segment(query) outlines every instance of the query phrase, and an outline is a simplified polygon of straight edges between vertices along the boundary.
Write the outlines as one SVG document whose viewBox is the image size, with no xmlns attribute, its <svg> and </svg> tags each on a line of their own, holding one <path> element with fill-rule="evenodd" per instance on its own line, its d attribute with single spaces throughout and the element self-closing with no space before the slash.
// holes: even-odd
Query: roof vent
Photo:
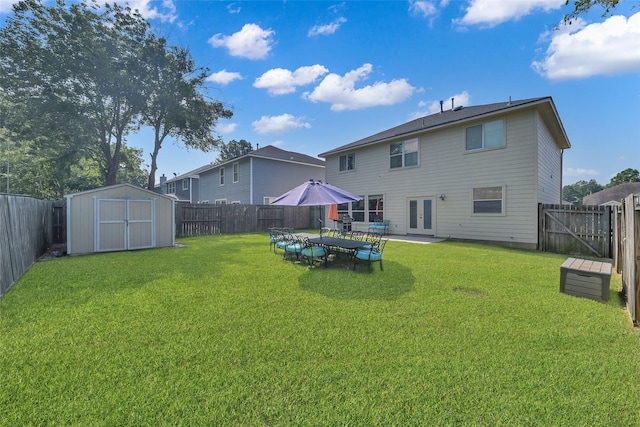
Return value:
<svg viewBox="0 0 640 427">
<path fill-rule="evenodd" d="M 453 111 L 459 111 L 463 109 L 464 108 L 461 104 L 460 106 L 455 107 Z"/>
</svg>

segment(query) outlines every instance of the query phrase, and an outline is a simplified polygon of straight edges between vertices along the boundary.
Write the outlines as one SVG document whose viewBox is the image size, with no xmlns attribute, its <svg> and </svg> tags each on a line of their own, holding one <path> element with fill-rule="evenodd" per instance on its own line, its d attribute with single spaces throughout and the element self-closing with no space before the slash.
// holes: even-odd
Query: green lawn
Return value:
<svg viewBox="0 0 640 427">
<path fill-rule="evenodd" d="M 314 268 L 283 260 L 269 252 L 267 233 L 215 236 L 180 240 L 187 247 L 63 258 L 35 264 L 0 301 L 0 424 L 10 426 L 39 425 L 233 426 L 314 425 L 369 426 L 453 425 L 640 426 L 640 334 L 632 328 L 617 295 L 621 280 L 613 277 L 610 302 L 602 303 L 559 293 L 559 268 L 564 256 L 464 243 L 445 242 L 427 245 L 389 241 L 384 254 L 384 269 Z"/>
</svg>

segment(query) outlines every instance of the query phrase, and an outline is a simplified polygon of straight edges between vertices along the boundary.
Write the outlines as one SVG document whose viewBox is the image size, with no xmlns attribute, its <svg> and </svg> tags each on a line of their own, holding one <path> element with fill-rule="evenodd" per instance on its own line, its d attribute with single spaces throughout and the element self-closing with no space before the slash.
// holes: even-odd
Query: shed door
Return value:
<svg viewBox="0 0 640 427">
<path fill-rule="evenodd" d="M 155 247 L 155 199 L 145 200 L 103 199 L 96 199 L 95 252 L 116 251 L 149 248 Z"/>
</svg>

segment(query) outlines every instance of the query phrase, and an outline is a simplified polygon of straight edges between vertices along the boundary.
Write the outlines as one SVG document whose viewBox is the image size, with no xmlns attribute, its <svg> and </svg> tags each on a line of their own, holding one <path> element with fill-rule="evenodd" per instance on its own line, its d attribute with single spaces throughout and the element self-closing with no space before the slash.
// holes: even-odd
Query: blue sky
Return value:
<svg viewBox="0 0 640 427">
<path fill-rule="evenodd" d="M 569 9 L 562 0 L 299 1 L 136 0 L 131 2 L 171 44 L 189 47 L 197 65 L 209 68 L 208 95 L 221 101 L 235 113 L 232 119 L 220 121 L 216 130 L 225 141 L 245 139 L 255 146 L 273 145 L 312 156 L 439 110 L 439 101 L 467 106 L 552 95 L 572 146 L 564 155 L 563 184 L 593 179 L 604 185 L 617 173 L 627 168 L 640 169 L 640 1 L 622 0 L 611 16 L 602 18 L 602 10 L 597 8 L 567 26 L 559 25 Z M 166 142 L 160 152 L 158 175 L 182 174 L 213 161 L 218 154 L 185 149 L 180 143 Z M 151 132 L 129 136 L 129 144 L 150 151 Z M 1 0 L 0 12 L 7 13 L 9 0 Z"/>
</svg>

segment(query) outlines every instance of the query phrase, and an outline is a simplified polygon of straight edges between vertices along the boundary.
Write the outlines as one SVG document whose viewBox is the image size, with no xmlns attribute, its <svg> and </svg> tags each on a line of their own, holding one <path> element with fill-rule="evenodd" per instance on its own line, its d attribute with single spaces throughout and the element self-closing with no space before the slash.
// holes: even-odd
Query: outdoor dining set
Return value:
<svg viewBox="0 0 640 427">
<path fill-rule="evenodd" d="M 370 271 L 374 262 L 379 262 L 381 271 L 383 270 L 382 255 L 388 239 L 382 239 L 381 233 L 357 231 L 345 232 L 336 229 L 322 228 L 319 235 L 298 234 L 289 228 L 270 228 L 270 247 L 276 254 L 281 251 L 284 259 L 306 262 L 310 265 L 322 264 L 326 267 L 335 260 L 345 260 L 349 263 L 353 262 L 354 271 L 358 262 L 367 263 Z"/>
</svg>

